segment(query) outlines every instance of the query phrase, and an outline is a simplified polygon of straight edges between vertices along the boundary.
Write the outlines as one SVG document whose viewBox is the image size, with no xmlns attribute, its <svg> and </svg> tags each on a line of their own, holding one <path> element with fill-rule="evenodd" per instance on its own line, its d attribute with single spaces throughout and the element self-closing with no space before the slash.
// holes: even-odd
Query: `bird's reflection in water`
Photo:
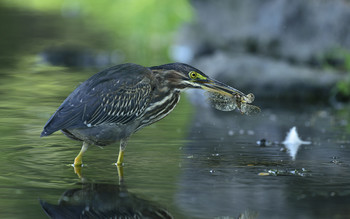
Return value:
<svg viewBox="0 0 350 219">
<path fill-rule="evenodd" d="M 54 218 L 121 218 L 125 219 L 130 218 L 174 218 L 167 210 L 157 206 L 157 204 L 151 202 L 137 197 L 137 196 L 127 191 L 124 185 L 89 183 L 82 183 L 80 188 L 74 189 L 70 189 L 64 192 L 59 201 L 58 205 L 50 204 L 44 201 L 40 201 L 41 206 L 49 217 Z"/>
</svg>

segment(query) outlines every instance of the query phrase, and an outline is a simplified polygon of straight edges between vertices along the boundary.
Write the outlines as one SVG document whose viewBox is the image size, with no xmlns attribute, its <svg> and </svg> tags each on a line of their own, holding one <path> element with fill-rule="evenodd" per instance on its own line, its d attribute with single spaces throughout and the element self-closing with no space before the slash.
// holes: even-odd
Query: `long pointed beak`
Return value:
<svg viewBox="0 0 350 219">
<path fill-rule="evenodd" d="M 209 91 L 219 93 L 223 95 L 229 96 L 233 95 L 238 94 L 242 96 L 246 96 L 244 93 L 223 83 L 212 79 L 208 79 L 208 80 L 202 83 L 201 84 L 201 88 Z"/>
</svg>

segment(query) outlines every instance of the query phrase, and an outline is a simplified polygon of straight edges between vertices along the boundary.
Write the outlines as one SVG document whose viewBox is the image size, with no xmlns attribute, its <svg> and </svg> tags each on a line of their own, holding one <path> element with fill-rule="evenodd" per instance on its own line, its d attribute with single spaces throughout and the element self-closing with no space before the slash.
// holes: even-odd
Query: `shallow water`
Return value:
<svg viewBox="0 0 350 219">
<path fill-rule="evenodd" d="M 346 109 L 338 111 L 328 110 L 323 107 L 307 106 L 300 106 L 296 109 L 291 106 L 276 106 L 262 106 L 263 111 L 261 115 L 253 117 L 219 113 L 215 114 L 197 115 L 202 118 L 211 117 L 214 121 L 204 121 L 198 120 L 190 131 L 190 137 L 195 141 L 188 144 L 185 151 L 185 159 L 180 180 L 180 191 L 177 195 L 177 202 L 187 213 L 200 218 L 213 218 L 219 216 L 236 216 L 242 213 L 258 215 L 258 218 L 347 218 L 349 214 L 348 206 L 350 198 L 350 173 L 349 169 L 350 161 L 349 135 L 347 130 L 348 114 Z M 287 133 L 292 126 L 296 126 L 302 139 L 311 141 L 311 145 L 301 145 L 294 159 L 282 143 Z M 256 143 L 260 138 L 271 142 L 269 146 L 263 147 Z"/>
<path fill-rule="evenodd" d="M 80 142 L 72 141 L 59 132 L 45 138 L 38 137 L 46 121 L 69 93 L 81 82 L 102 68 L 98 65 L 88 66 L 58 67 L 41 61 L 44 45 L 32 46 L 38 41 L 50 46 L 44 39 L 58 36 L 63 26 L 56 16 L 51 17 L 50 27 L 58 31 L 54 35 L 41 34 L 47 25 L 47 16 L 21 11 L 5 10 L 1 8 L 2 23 L 12 15 L 15 26 L 27 26 L 18 21 L 35 19 L 32 27 L 37 29 L 23 41 L 18 32 L 21 28 L 5 31 L 8 35 L 0 54 L 0 136 L 0 218 L 47 218 L 40 202 L 57 215 L 72 218 L 72 214 L 98 214 L 108 216 L 115 214 L 134 215 L 138 211 L 155 216 L 154 212 L 171 215 L 175 218 L 238 218 L 241 214 L 248 218 L 348 218 L 350 214 L 350 134 L 349 108 L 333 109 L 326 106 L 307 103 L 284 104 L 277 101 L 266 102 L 259 100 L 259 94 L 255 94 L 256 98 L 255 104 L 262 108 L 262 112 L 255 116 L 246 116 L 236 112 L 220 112 L 203 104 L 202 94 L 188 93 L 170 115 L 161 121 L 134 134 L 130 140 L 126 150 L 123 183 L 119 182 L 117 168 L 115 164 L 119 146 L 113 145 L 102 148 L 92 147 L 85 154 L 81 177 L 75 174 L 71 165 L 81 146 Z M 296 126 L 301 139 L 312 143 L 299 147 L 294 159 L 281 143 L 292 126 Z M 265 148 L 257 142 L 263 139 L 267 141 Z"/>
<path fill-rule="evenodd" d="M 349 214 L 348 206 L 350 198 L 350 141 L 348 125 L 348 109 L 335 110 L 326 107 L 305 105 L 294 106 L 257 103 L 263 110 L 261 114 L 254 116 L 246 116 L 236 112 L 220 112 L 205 106 L 193 107 L 184 97 L 174 112 L 162 121 L 144 129 L 132 136 L 126 151 L 124 171 L 124 182 L 120 185 L 117 168 L 112 164 L 116 161 L 118 149 L 117 145 L 102 148 L 91 147 L 86 154 L 81 179 L 76 175 L 70 164 L 80 148 L 80 142 L 72 141 L 59 132 L 49 137 L 39 138 L 41 128 L 60 102 L 48 102 L 41 95 L 17 100 L 27 102 L 22 111 L 17 104 L 0 108 L 2 117 L 0 121 L 2 129 L 1 137 L 0 186 L 1 218 L 46 218 L 38 200 L 57 205 L 60 199 L 61 207 L 55 210 L 56 214 L 71 214 L 72 210 L 67 212 L 67 206 L 72 205 L 75 212 L 81 212 L 88 205 L 90 209 L 97 209 L 111 213 L 110 209 L 120 213 L 124 209 L 145 209 L 157 210 L 164 209 L 175 218 L 236 218 L 241 214 L 259 218 L 346 218 Z M 301 145 L 294 160 L 281 143 L 292 126 L 297 126 L 300 138 L 312 142 L 310 145 Z M 264 147 L 257 143 L 263 138 L 269 143 Z M 76 197 L 71 199 L 63 198 L 64 192 Z M 12 100 L 10 93 L 1 103 Z M 78 189 L 78 195 L 72 195 L 72 189 Z M 63 89 L 62 93 L 71 92 Z M 30 106 L 29 102 L 36 103 Z"/>
</svg>

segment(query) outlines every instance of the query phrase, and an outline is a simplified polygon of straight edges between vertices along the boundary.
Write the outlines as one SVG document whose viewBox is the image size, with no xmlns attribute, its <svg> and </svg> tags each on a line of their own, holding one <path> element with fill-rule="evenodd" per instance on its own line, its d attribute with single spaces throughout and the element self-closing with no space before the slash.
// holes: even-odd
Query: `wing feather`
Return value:
<svg viewBox="0 0 350 219">
<path fill-rule="evenodd" d="M 54 132 L 61 129 L 68 129 L 90 127 L 99 125 L 103 123 L 116 123 L 125 124 L 132 121 L 137 117 L 143 113 L 145 109 L 149 104 L 151 97 L 151 92 L 153 85 L 150 76 L 151 73 L 149 69 L 135 64 L 125 64 L 116 66 L 101 72 L 93 76 L 79 86 L 76 90 L 72 92 L 47 122 L 41 136 L 49 135 Z"/>
<path fill-rule="evenodd" d="M 124 88 L 111 93 L 106 94 L 98 108 L 93 111 L 93 117 L 86 116 L 83 120 L 92 126 L 99 125 L 103 123 L 119 123 L 124 124 L 131 121 L 136 117 L 136 112 L 138 115 L 142 113 L 142 105 L 148 105 L 150 100 L 149 91 L 151 89 L 151 85 L 147 83 L 140 83 L 133 87 Z M 115 96 L 120 97 L 115 101 Z"/>
</svg>

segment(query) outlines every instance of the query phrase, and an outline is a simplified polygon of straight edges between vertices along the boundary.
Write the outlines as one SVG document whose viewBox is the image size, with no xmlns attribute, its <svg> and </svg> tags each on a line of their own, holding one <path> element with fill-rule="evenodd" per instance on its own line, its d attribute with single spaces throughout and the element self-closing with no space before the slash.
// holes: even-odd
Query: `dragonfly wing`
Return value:
<svg viewBox="0 0 350 219">
<path fill-rule="evenodd" d="M 223 111 L 232 111 L 237 107 L 236 103 L 235 98 L 230 97 L 222 95 L 218 93 L 211 92 L 207 92 L 208 98 L 208 100 L 211 106 L 218 110 Z"/>
<path fill-rule="evenodd" d="M 252 115 L 257 114 L 261 112 L 261 109 L 258 107 L 253 105 L 247 104 L 242 104 L 241 108 L 241 112 L 247 115 Z"/>
</svg>

